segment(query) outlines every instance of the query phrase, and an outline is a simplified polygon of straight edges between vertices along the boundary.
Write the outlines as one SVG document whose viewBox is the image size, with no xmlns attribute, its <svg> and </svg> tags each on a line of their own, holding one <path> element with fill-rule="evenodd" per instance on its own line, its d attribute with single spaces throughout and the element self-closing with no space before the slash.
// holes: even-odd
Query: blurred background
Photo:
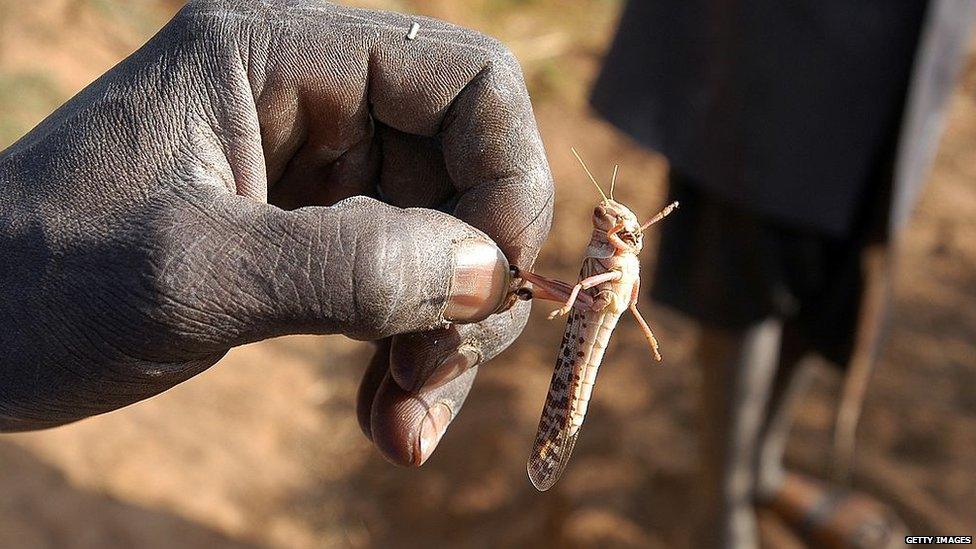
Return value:
<svg viewBox="0 0 976 549">
<path fill-rule="evenodd" d="M 687 544 L 695 506 L 695 415 L 699 374 L 690 358 L 696 335 L 693 326 L 667 310 L 646 302 L 643 308 L 668 356 L 664 366 L 652 366 L 641 334 L 633 323 L 624 321 L 615 333 L 575 456 L 563 480 L 546 495 L 533 490 L 524 468 L 548 384 L 562 325 L 545 321 L 546 306 L 537 307 L 522 338 L 482 372 L 464 409 L 430 461 L 420 470 L 399 469 L 385 462 L 358 431 L 353 400 L 369 347 L 340 337 L 288 337 L 236 349 L 214 368 L 161 396 L 117 412 L 47 432 L 0 436 L 0 547 L 209 546 L 463 546 L 670 546 Z M 976 57 L 970 57 L 951 105 L 950 120 L 930 182 L 907 234 L 890 335 L 864 407 L 854 485 L 892 506 L 917 534 L 976 534 Z M 618 0 L 357 0 L 351 4 L 431 15 L 493 34 L 509 44 L 523 64 L 557 183 L 555 223 L 538 269 L 566 280 L 575 277 L 589 231 L 589 211 L 597 197 L 568 151 L 575 145 L 601 174 L 621 164 L 616 196 L 646 217 L 663 203 L 664 160 L 642 151 L 589 113 L 585 99 L 623 4 Z M 183 5 L 177 0 L 0 0 L 0 150 L 10 144 L 64 101 L 142 44 Z M 798 419 L 786 454 L 791 468 L 822 477 L 827 469 L 834 407 L 841 382 L 835 370 L 823 367 Z M 763 516 L 763 539 L 779 548 L 799 545 L 773 517 Z"/>
</svg>

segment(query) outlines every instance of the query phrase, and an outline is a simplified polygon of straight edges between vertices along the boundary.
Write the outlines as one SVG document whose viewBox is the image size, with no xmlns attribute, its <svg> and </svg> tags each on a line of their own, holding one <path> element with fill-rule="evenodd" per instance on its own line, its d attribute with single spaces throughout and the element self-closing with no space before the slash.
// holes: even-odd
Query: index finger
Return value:
<svg viewBox="0 0 976 549">
<path fill-rule="evenodd" d="M 263 119 L 265 153 L 274 174 L 283 170 L 298 147 L 313 150 L 316 161 L 341 161 L 345 152 L 375 137 L 375 121 L 407 134 L 437 138 L 449 176 L 459 198 L 454 214 L 494 238 L 509 260 L 526 268 L 534 259 L 551 223 L 553 190 L 551 176 L 519 63 L 508 49 L 498 41 L 483 34 L 430 18 L 350 8 L 331 4 L 293 2 L 260 8 L 270 23 L 256 32 L 265 38 L 269 58 L 267 63 L 250 62 L 252 66 L 265 67 L 259 112 Z M 415 34 L 410 31 L 414 24 L 420 25 Z"/>
<path fill-rule="evenodd" d="M 438 137 L 450 179 L 459 195 L 454 215 L 488 234 L 500 247 L 512 263 L 525 267 L 530 266 L 549 230 L 552 216 L 553 182 L 521 69 L 513 54 L 498 41 L 482 34 L 424 18 L 414 40 L 394 35 L 394 43 L 382 38 L 371 59 L 370 94 L 373 115 L 383 123 L 405 132 Z M 407 29 L 414 19 L 387 13 L 390 22 Z"/>
</svg>

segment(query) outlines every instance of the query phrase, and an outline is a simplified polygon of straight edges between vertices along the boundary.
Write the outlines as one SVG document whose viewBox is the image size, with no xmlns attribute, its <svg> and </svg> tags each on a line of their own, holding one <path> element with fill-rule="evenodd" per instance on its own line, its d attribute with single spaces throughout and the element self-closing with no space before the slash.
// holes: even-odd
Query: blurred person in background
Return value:
<svg viewBox="0 0 976 549">
<path fill-rule="evenodd" d="M 755 505 L 770 507 L 810 541 L 845 546 L 875 546 L 886 539 L 899 544 L 897 519 L 867 496 L 843 492 L 782 468 L 789 427 L 810 375 L 804 359 L 815 354 L 848 371 L 835 439 L 841 473 L 846 467 L 861 399 L 879 345 L 895 246 L 926 177 L 940 133 L 946 103 L 963 57 L 976 5 L 968 0 L 777 1 L 725 2 L 631 0 L 624 11 L 618 32 L 592 94 L 593 105 L 606 119 L 641 144 L 668 157 L 670 200 L 680 200 L 683 212 L 663 226 L 652 297 L 697 319 L 702 327 L 697 356 L 703 368 L 701 455 L 704 516 L 697 545 L 716 547 L 754 547 L 758 542 Z"/>
</svg>

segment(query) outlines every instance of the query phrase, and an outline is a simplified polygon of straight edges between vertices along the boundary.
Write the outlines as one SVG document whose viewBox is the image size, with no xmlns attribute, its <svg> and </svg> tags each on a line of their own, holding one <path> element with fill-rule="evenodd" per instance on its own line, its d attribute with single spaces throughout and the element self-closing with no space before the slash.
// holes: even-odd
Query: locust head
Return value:
<svg viewBox="0 0 976 549">
<path fill-rule="evenodd" d="M 575 149 L 571 150 L 602 198 L 601 202 L 594 208 L 593 223 L 595 229 L 606 232 L 607 237 L 616 250 L 630 252 L 637 254 L 642 250 L 643 244 L 642 240 L 643 230 L 665 217 L 678 207 L 678 202 L 673 202 L 645 223 L 640 223 L 636 215 L 627 207 L 613 199 L 613 192 L 619 167 L 615 166 L 611 180 L 609 198 L 605 193 Z"/>
<path fill-rule="evenodd" d="M 622 241 L 631 248 L 634 253 L 639 253 L 642 249 L 643 244 L 642 239 L 643 230 L 637 216 L 627 207 L 611 199 L 607 199 L 599 203 L 595 208 L 593 214 L 593 224 L 596 229 L 614 234 Z"/>
</svg>

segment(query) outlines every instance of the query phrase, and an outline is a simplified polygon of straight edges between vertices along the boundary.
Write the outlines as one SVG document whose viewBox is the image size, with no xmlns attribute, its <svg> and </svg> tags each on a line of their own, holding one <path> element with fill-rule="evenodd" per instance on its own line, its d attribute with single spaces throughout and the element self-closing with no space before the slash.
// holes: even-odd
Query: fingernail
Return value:
<svg viewBox="0 0 976 549">
<path fill-rule="evenodd" d="M 504 255 L 494 244 L 480 240 L 470 239 L 460 243 L 455 253 L 455 266 L 447 305 L 444 312 L 445 319 L 451 321 L 473 322 L 482 320 L 499 308 L 507 296 L 510 275 L 508 262 Z"/>
<path fill-rule="evenodd" d="M 414 455 L 414 466 L 422 465 L 430 457 L 446 430 L 452 419 L 452 413 L 450 408 L 444 403 L 436 403 L 428 412 L 422 421 L 420 433 Z"/>
<path fill-rule="evenodd" d="M 479 359 L 479 354 L 472 349 L 467 347 L 462 347 L 456 352 L 444 359 L 425 382 L 423 386 L 424 389 L 433 389 L 444 385 L 455 379 L 475 365 Z"/>
</svg>

